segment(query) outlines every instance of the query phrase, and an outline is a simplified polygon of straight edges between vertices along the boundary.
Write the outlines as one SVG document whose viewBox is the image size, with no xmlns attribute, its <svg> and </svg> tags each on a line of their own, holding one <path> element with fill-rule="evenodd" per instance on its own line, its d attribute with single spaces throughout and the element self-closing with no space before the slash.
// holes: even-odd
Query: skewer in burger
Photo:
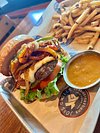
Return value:
<svg viewBox="0 0 100 133">
<path fill-rule="evenodd" d="M 59 93 L 59 90 L 56 84 L 59 78 L 62 74 L 63 73 L 63 69 L 65 65 L 68 60 L 64 52 L 61 48 L 58 41 L 55 39 L 51 37 L 42 38 L 37 40 L 35 40 L 32 38 L 25 35 L 20 35 L 22 36 L 18 36 L 17 39 L 15 37 L 13 40 L 9 41 L 8 46 L 6 43 L 5 47 L 9 49 L 7 53 L 6 51 L 5 57 L 1 58 L 1 60 L 0 62 L 2 62 L 0 68 L 1 72 L 6 75 L 10 75 L 11 74 L 14 78 L 16 82 L 15 87 L 16 89 L 20 89 L 21 99 L 26 101 L 27 102 L 31 102 L 37 99 L 48 98 Z M 8 58 L 6 62 L 4 60 L 8 55 Z M 4 70 L 4 66 L 6 66 L 5 68 Z M 10 48 L 7 47 L 9 47 L 10 45 Z"/>
</svg>

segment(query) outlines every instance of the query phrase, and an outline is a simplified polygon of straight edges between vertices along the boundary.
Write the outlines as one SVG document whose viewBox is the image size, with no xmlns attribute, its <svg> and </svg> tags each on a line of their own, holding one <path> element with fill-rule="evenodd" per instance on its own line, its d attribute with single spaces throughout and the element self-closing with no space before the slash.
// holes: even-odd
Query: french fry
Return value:
<svg viewBox="0 0 100 133">
<path fill-rule="evenodd" d="M 61 22 L 62 20 L 67 24 L 68 23 L 68 19 L 67 16 L 63 15 L 61 17 Z"/>
<path fill-rule="evenodd" d="M 92 9 L 88 8 L 85 10 L 84 11 L 81 15 L 76 21 L 75 24 L 74 24 L 69 32 L 67 39 L 71 38 L 72 35 L 74 31 L 78 26 L 86 17 L 86 16 L 90 11 Z"/>
<path fill-rule="evenodd" d="M 61 13 L 64 14 L 62 13 L 66 12 L 66 16 L 68 16 L 70 12 L 71 11 L 67 9 L 69 8 L 65 8 L 65 11 Z"/>
<path fill-rule="evenodd" d="M 100 7 L 100 1 L 92 1 L 91 3 L 90 1 L 90 5 L 92 8 L 99 7 Z"/>
<path fill-rule="evenodd" d="M 78 29 L 74 31 L 74 34 L 81 33 L 83 32 L 83 29 Z"/>
<path fill-rule="evenodd" d="M 61 20 L 61 24 L 64 25 L 66 25 L 66 22 L 63 20 Z"/>
<path fill-rule="evenodd" d="M 60 29 L 56 32 L 56 36 L 57 35 L 63 32 L 64 30 L 62 28 Z"/>
<path fill-rule="evenodd" d="M 80 16 L 83 12 L 83 10 L 81 10 L 76 14 L 72 13 L 72 17 L 74 18 Z"/>
<path fill-rule="evenodd" d="M 79 18 L 78 17 L 74 18 L 73 16 L 74 22 L 77 22 L 75 21 Z"/>
<path fill-rule="evenodd" d="M 70 7 L 70 11 L 74 10 L 75 9 L 79 8 L 79 2 L 77 2 L 72 6 Z"/>
<path fill-rule="evenodd" d="M 68 35 L 68 31 L 61 34 L 63 35 L 60 36 L 64 37 Z"/>
<path fill-rule="evenodd" d="M 97 15 L 91 20 L 94 21 L 98 19 L 100 19 L 100 14 Z"/>
<path fill-rule="evenodd" d="M 100 9 L 96 8 L 98 9 L 92 10 L 94 11 L 90 14 L 88 16 L 81 24 L 81 26 L 83 26 L 87 24 L 96 14 L 100 11 Z"/>
<path fill-rule="evenodd" d="M 90 4 L 91 0 L 80 0 L 80 2 L 78 3 L 82 4 L 82 9 L 86 9 L 89 5 L 89 2 Z"/>
<path fill-rule="evenodd" d="M 63 26 L 63 29 L 66 30 L 70 30 L 71 28 L 71 26 Z"/>
<path fill-rule="evenodd" d="M 86 18 L 88 13 L 89 13 L 91 9 L 89 8 L 88 8 L 85 10 L 84 11 L 81 15 L 76 21 L 77 24 L 79 24 Z"/>
<path fill-rule="evenodd" d="M 85 3 L 82 5 L 82 9 L 86 9 L 88 7 L 89 3 Z"/>
<path fill-rule="evenodd" d="M 97 31 L 89 44 L 88 43 L 88 48 L 86 49 L 93 49 L 99 37 L 100 33 L 98 32 Z"/>
<path fill-rule="evenodd" d="M 54 29 L 59 28 L 57 27 L 62 27 L 61 23 L 55 23 L 53 26 Z"/>
<path fill-rule="evenodd" d="M 65 19 L 61 16 L 60 19 L 60 21 L 62 25 L 66 25 L 67 24 Z"/>
<path fill-rule="evenodd" d="M 65 11 L 61 13 L 63 14 L 62 15 L 66 16 L 66 18 L 69 14 L 70 13 Z"/>
<path fill-rule="evenodd" d="M 100 26 L 98 27 L 89 26 L 85 26 L 83 27 L 79 27 L 77 28 L 85 31 L 87 30 L 88 31 L 94 31 L 98 32 L 96 31 L 100 32 Z"/>
<path fill-rule="evenodd" d="M 74 21 L 70 12 L 69 17 L 69 23 L 72 27 L 74 25 Z"/>
<path fill-rule="evenodd" d="M 82 10 L 79 8 L 75 8 L 77 9 L 73 9 L 71 12 L 72 14 L 76 14 Z"/>
<path fill-rule="evenodd" d="M 55 37 L 56 38 L 58 39 L 61 38 L 61 32 L 60 34 L 56 34 Z"/>
<path fill-rule="evenodd" d="M 72 27 L 70 31 L 69 32 L 67 39 L 71 38 L 72 35 L 75 30 L 78 26 L 78 24 L 76 22 Z"/>
<path fill-rule="evenodd" d="M 81 5 L 82 4 L 85 3 L 89 3 L 93 0 L 80 0 Z"/>
<path fill-rule="evenodd" d="M 97 21 L 91 22 L 91 26 L 98 26 L 100 22 L 100 20 L 95 20 Z"/>
<path fill-rule="evenodd" d="M 60 19 L 60 14 L 56 14 L 54 15 L 53 15 L 52 19 Z"/>
</svg>

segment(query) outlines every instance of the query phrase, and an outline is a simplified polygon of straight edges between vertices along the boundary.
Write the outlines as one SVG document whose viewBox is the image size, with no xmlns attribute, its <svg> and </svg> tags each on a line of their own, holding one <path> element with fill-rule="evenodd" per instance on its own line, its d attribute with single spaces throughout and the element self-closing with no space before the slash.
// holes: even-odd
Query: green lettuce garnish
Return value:
<svg viewBox="0 0 100 133">
<path fill-rule="evenodd" d="M 56 77 L 53 81 L 52 80 L 44 90 L 45 93 L 47 98 L 51 97 L 53 95 L 57 95 L 59 92 L 59 90 L 56 84 L 58 78 Z"/>
<path fill-rule="evenodd" d="M 46 36 L 48 37 L 41 38 L 35 41 L 37 41 L 37 42 L 50 40 L 54 38 L 51 36 Z"/>
<path fill-rule="evenodd" d="M 37 90 L 37 94 L 36 92 L 37 96 L 37 97 L 40 101 L 42 98 L 42 90 Z"/>
<path fill-rule="evenodd" d="M 62 60 L 62 65 L 61 69 L 59 73 L 62 74 L 59 76 L 63 75 L 63 71 L 66 64 L 68 61 L 70 59 L 65 56 L 61 54 L 60 56 L 61 62 Z"/>
<path fill-rule="evenodd" d="M 43 98 L 41 97 L 42 95 L 41 96 L 41 91 L 40 90 L 32 91 L 31 89 L 25 97 L 25 90 L 24 89 L 20 89 L 20 92 L 21 100 L 24 100 L 26 102 L 32 102 L 36 99 L 38 98 L 39 99 Z"/>
</svg>

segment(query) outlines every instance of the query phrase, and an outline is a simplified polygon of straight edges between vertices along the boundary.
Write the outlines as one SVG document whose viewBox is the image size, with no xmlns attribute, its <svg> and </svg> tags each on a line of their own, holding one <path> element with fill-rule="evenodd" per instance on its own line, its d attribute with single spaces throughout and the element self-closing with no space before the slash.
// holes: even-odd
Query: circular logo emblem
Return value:
<svg viewBox="0 0 100 133">
<path fill-rule="evenodd" d="M 87 109 L 89 105 L 90 98 L 89 93 L 87 90 L 83 90 L 75 89 L 68 87 L 69 88 L 65 88 L 65 89 L 61 94 L 59 101 L 59 109 L 62 114 L 66 117 L 77 117 L 83 114 Z"/>
</svg>

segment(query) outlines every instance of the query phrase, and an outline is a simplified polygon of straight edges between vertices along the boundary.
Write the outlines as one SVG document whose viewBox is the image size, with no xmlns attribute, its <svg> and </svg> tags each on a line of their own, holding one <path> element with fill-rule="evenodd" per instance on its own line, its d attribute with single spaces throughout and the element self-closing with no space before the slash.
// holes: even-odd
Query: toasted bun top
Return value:
<svg viewBox="0 0 100 133">
<path fill-rule="evenodd" d="M 13 59 L 14 56 L 17 52 L 21 46 L 21 44 L 22 46 L 25 42 L 26 44 L 35 40 L 33 38 L 28 36 L 29 35 L 19 35 L 15 37 L 10 40 L 4 45 L 0 51 L 0 72 L 7 76 L 10 75 L 9 70 L 9 66 L 11 59 Z"/>
</svg>

